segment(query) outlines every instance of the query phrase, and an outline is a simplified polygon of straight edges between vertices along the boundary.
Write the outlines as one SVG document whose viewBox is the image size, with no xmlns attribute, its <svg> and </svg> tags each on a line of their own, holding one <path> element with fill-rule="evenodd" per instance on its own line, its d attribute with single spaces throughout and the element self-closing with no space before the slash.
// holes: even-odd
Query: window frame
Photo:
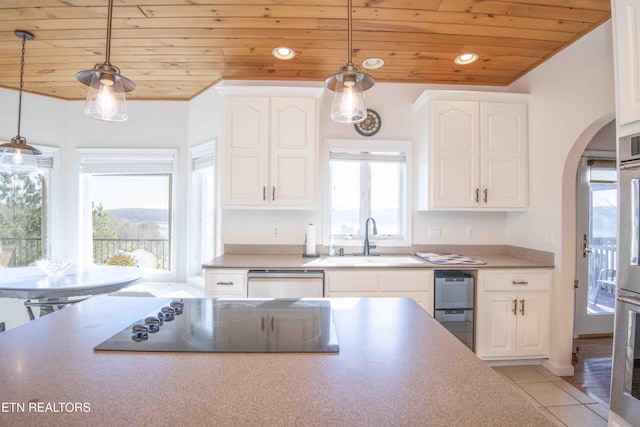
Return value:
<svg viewBox="0 0 640 427">
<path fill-rule="evenodd" d="M 170 205 L 169 210 L 169 224 L 170 230 L 169 249 L 171 256 L 170 267 L 169 271 L 159 270 L 146 270 L 143 277 L 145 280 L 172 281 L 176 280 L 181 262 L 178 259 L 176 248 L 181 247 L 179 240 L 181 233 L 177 226 L 177 206 L 180 202 L 178 191 L 180 178 L 178 149 L 118 148 L 80 148 L 76 150 L 77 154 L 78 175 L 80 183 L 79 190 L 79 231 L 78 248 L 80 249 L 81 263 L 93 264 L 93 251 L 87 251 L 86 247 L 92 247 L 92 233 L 86 231 L 92 222 L 88 181 L 91 175 L 101 175 L 110 174 L 122 176 L 127 175 L 160 175 L 169 174 L 170 185 L 169 194 Z M 170 162 L 171 166 L 165 171 L 156 170 L 136 171 L 115 169 L 110 172 L 102 170 L 98 172 L 83 172 L 83 164 L 94 163 L 98 164 L 102 161 L 120 161 L 124 164 L 130 162 L 140 165 L 145 163 L 152 165 L 154 161 L 165 162 Z"/>
<path fill-rule="evenodd" d="M 198 245 L 192 244 L 188 245 L 187 277 L 189 281 L 197 282 L 201 282 L 204 275 L 203 262 L 209 260 L 202 260 L 202 254 L 203 244 L 201 238 L 202 234 L 202 219 L 203 201 L 201 197 L 202 193 L 202 182 L 194 176 L 198 168 L 194 168 L 194 163 L 197 159 L 212 156 L 212 164 L 205 167 L 213 167 L 213 177 L 214 197 L 213 204 L 214 216 L 213 220 L 214 236 L 214 257 L 220 253 L 219 206 L 219 181 L 217 157 L 215 140 L 207 142 L 197 145 L 190 148 L 190 155 L 188 159 L 189 185 L 189 189 L 190 201 L 188 205 L 188 231 L 190 238 L 190 242 L 198 242 Z"/>
<path fill-rule="evenodd" d="M 399 196 L 405 200 L 400 200 L 404 207 L 403 218 L 399 218 L 401 230 L 401 234 L 382 239 L 374 237 L 373 239 L 378 246 L 410 246 L 412 241 L 412 210 L 413 190 L 412 185 L 413 169 L 412 140 L 377 140 L 347 139 L 325 139 L 323 153 L 324 188 L 323 195 L 323 244 L 326 246 L 330 245 L 332 239 L 331 230 L 331 192 L 330 155 L 331 151 L 360 151 L 383 152 L 402 152 L 405 156 L 404 169 L 405 167 L 404 179 L 401 183 L 404 188 L 404 193 Z M 350 247 L 363 245 L 364 235 L 355 235 L 350 238 L 340 238 L 334 236 L 333 241 L 337 246 Z M 368 207 L 360 210 L 361 228 L 366 220 L 367 211 L 370 207 L 370 202 Z M 361 168 L 361 175 L 370 173 L 369 168 Z M 370 190 L 366 196 L 370 199 Z M 367 177 L 361 176 L 361 181 Z"/>
<path fill-rule="evenodd" d="M 43 203 L 46 207 L 46 213 L 43 219 L 45 230 L 42 246 L 43 257 L 61 257 L 64 252 L 64 245 L 61 245 L 60 230 L 58 220 L 59 216 L 58 213 L 62 205 L 60 201 L 61 194 L 60 183 L 60 148 L 51 146 L 36 144 L 32 144 L 33 147 L 41 151 L 41 155 L 36 156 L 39 169 L 47 169 L 49 174 L 47 185 L 47 195 Z M 50 159 L 51 166 L 42 166 L 41 163 L 44 158 Z M 1 143 L 6 141 L 0 141 Z"/>
</svg>

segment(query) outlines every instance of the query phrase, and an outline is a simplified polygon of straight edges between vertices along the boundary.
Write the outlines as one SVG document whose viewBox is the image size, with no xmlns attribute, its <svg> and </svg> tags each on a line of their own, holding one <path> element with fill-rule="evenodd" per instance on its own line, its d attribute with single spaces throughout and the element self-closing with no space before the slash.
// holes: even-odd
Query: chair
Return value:
<svg viewBox="0 0 640 427">
<path fill-rule="evenodd" d="M 601 293 L 611 294 L 615 294 L 616 288 L 616 270 L 612 269 L 603 269 L 598 273 L 597 286 L 597 291 L 594 304 L 597 304 L 599 297 Z"/>
<path fill-rule="evenodd" d="M 10 266 L 15 254 L 15 247 L 13 246 L 4 246 L 1 248 L 0 255 L 0 267 L 8 267 Z"/>
</svg>

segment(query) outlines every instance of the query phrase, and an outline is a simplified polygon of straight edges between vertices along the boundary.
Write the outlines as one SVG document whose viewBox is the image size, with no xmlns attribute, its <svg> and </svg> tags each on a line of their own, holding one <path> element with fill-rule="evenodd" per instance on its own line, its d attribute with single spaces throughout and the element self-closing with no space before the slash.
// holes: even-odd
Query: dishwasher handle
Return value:
<svg viewBox="0 0 640 427">
<path fill-rule="evenodd" d="M 248 279 L 256 278 L 283 279 L 324 279 L 324 271 L 290 270 L 249 270 L 247 274 Z"/>
</svg>

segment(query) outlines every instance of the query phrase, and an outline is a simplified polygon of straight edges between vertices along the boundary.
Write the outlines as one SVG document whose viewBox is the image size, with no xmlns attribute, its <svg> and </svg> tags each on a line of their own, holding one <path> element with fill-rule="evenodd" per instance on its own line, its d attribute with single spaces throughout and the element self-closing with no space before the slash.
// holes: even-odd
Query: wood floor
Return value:
<svg viewBox="0 0 640 427">
<path fill-rule="evenodd" d="M 596 396 L 606 403 L 609 404 L 610 392 L 612 359 L 613 337 L 597 337 L 579 338 L 574 341 L 574 377 L 561 377 L 565 380 L 580 389 Z"/>
</svg>

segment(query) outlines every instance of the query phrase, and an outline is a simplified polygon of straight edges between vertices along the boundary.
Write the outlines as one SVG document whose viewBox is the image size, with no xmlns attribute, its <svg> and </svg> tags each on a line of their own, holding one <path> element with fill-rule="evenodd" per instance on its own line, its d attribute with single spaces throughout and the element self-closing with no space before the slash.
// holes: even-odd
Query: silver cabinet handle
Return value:
<svg viewBox="0 0 640 427">
<path fill-rule="evenodd" d="M 517 299 L 515 299 L 511 302 L 513 303 L 513 307 L 512 311 L 514 315 L 517 315 Z"/>
<path fill-rule="evenodd" d="M 487 203 L 488 197 L 488 189 L 485 188 L 483 191 L 483 202 L 486 203 Z"/>
<path fill-rule="evenodd" d="M 525 300 L 523 299 L 520 301 L 521 305 L 521 309 L 520 311 L 523 316 L 525 315 Z"/>
<path fill-rule="evenodd" d="M 266 201 L 266 186 L 263 186 L 263 201 Z"/>
<path fill-rule="evenodd" d="M 218 281 L 216 284 L 216 285 L 221 286 L 230 286 L 234 285 L 234 282 L 232 281 Z"/>
<path fill-rule="evenodd" d="M 272 200 L 275 201 L 275 196 L 276 188 L 274 185 L 272 188 Z"/>
<path fill-rule="evenodd" d="M 478 203 L 479 201 L 479 190 L 480 192 L 479 188 L 476 188 L 475 193 L 475 202 Z"/>
<path fill-rule="evenodd" d="M 527 285 L 528 283 L 527 281 L 521 280 L 513 280 L 512 283 L 514 285 Z"/>
</svg>

